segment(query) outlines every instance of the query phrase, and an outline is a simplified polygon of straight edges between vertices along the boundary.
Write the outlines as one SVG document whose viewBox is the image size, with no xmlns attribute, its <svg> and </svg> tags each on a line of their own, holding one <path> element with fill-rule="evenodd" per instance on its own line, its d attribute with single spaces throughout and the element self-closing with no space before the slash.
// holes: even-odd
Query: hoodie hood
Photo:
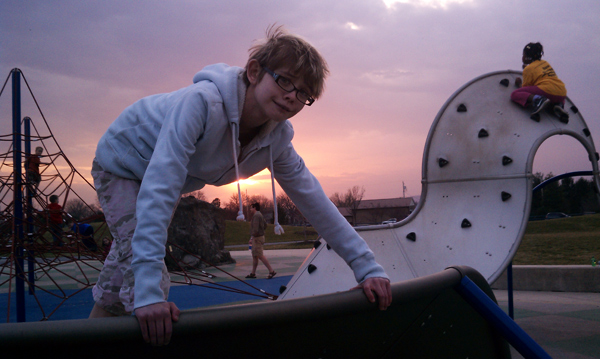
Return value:
<svg viewBox="0 0 600 359">
<path fill-rule="evenodd" d="M 202 81 L 210 81 L 216 86 L 223 100 L 225 107 L 226 115 L 231 123 L 235 123 L 238 127 L 244 103 L 246 90 L 247 88 L 244 81 L 245 71 L 243 68 L 231 66 L 220 62 L 219 64 L 209 65 L 194 75 L 193 82 L 195 84 Z"/>
</svg>

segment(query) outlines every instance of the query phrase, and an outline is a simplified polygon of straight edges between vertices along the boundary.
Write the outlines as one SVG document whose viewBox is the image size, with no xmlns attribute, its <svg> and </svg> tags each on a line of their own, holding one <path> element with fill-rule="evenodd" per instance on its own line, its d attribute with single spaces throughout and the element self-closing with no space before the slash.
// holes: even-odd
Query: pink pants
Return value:
<svg viewBox="0 0 600 359">
<path fill-rule="evenodd" d="M 536 86 L 528 86 L 526 87 L 522 87 L 513 91 L 511 94 L 511 100 L 519 104 L 524 107 L 526 107 L 528 98 L 531 94 L 543 96 L 549 99 L 553 103 L 557 103 L 564 104 L 565 96 L 558 96 L 549 94 L 540 89 Z"/>
</svg>

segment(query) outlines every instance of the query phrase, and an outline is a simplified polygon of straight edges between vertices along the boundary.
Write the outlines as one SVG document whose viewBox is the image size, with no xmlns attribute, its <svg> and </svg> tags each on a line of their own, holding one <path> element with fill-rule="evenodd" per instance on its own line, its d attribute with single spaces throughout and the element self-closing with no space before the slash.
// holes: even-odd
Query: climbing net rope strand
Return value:
<svg viewBox="0 0 600 359">
<path fill-rule="evenodd" d="M 21 137 L 30 144 L 29 148 L 42 147 L 43 154 L 40 158 L 39 182 L 35 183 L 27 172 L 27 165 L 31 155 L 22 150 L 18 155 L 22 164 L 19 181 L 23 194 L 18 207 L 22 207 L 22 217 L 15 219 L 15 170 L 13 162 L 14 150 L 13 133 L 0 135 L 0 308 L 5 305 L 7 309 L 7 322 L 14 321 L 15 282 L 20 280 L 28 290 L 27 297 L 37 305 L 41 317 L 36 317 L 29 320 L 48 320 L 69 298 L 94 285 L 103 264 L 105 254 L 98 242 L 103 237 L 112 238 L 98 206 L 88 204 L 73 188 L 74 183 L 82 183 L 95 188 L 75 167 L 65 154 L 55 137 L 26 78 L 21 72 L 22 78 L 35 106 L 38 116 L 25 117 L 20 125 L 22 129 L 26 118 L 32 132 L 26 136 L 20 132 Z M 199 255 L 185 251 L 190 255 L 241 282 L 245 283 L 249 290 L 241 290 L 213 280 L 215 276 L 200 269 L 188 268 L 186 263 L 175 259 L 177 269 L 171 271 L 174 284 L 200 285 L 219 290 L 238 293 L 273 300 L 276 296 L 252 285 L 203 260 Z M 58 196 L 62 207 L 61 216 L 73 222 L 73 229 L 82 224 L 93 224 L 94 232 L 92 238 L 52 223 L 53 212 L 49 205 L 51 196 Z M 69 213 L 69 197 L 88 210 L 87 215 L 75 217 Z M 0 91 L 1 98 L 11 75 L 9 74 Z M 42 127 L 37 127 L 34 118 L 41 118 Z M 21 220 L 21 230 L 14 225 Z"/>
</svg>

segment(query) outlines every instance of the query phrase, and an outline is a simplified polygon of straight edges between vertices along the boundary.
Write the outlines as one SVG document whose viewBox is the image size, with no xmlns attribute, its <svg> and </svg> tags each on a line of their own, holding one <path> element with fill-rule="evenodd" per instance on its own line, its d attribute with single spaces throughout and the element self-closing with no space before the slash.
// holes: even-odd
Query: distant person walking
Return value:
<svg viewBox="0 0 600 359">
<path fill-rule="evenodd" d="M 245 278 L 256 278 L 256 271 L 259 260 L 266 266 L 269 272 L 268 279 L 272 278 L 277 274 L 273 269 L 264 254 L 263 249 L 265 241 L 264 232 L 267 227 L 267 224 L 260 210 L 260 203 L 254 203 L 251 206 L 252 221 L 251 219 L 251 234 L 250 243 L 252 246 L 252 255 L 253 261 L 252 272 Z"/>
<path fill-rule="evenodd" d="M 510 99 L 524 107 L 531 107 L 533 110 L 530 117 L 534 120 L 539 122 L 541 111 L 553 105 L 553 111 L 562 123 L 568 123 L 568 114 L 564 109 L 564 104 L 567 93 L 565 85 L 557 76 L 554 70 L 547 61 L 541 59 L 544 53 L 542 44 L 538 43 L 530 43 L 525 46 L 522 57 L 523 67 L 523 79 L 517 78 L 515 83 L 518 89 L 513 91 Z"/>
</svg>

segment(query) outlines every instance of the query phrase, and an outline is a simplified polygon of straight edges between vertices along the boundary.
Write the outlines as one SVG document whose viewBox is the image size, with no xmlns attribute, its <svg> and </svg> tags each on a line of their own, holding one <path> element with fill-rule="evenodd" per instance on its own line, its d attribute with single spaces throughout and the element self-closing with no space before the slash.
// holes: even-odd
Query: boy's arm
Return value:
<svg viewBox="0 0 600 359">
<path fill-rule="evenodd" d="M 358 283 L 362 283 L 365 279 L 375 277 L 388 278 L 382 267 L 376 262 L 373 254 L 366 243 L 350 225 L 326 195 L 318 181 L 306 167 L 302 159 L 295 151 L 290 143 L 283 153 L 274 162 L 275 176 L 278 182 L 302 213 L 327 242 L 346 262 L 353 270 Z"/>
<path fill-rule="evenodd" d="M 178 309 L 174 304 L 166 302 L 160 286 L 164 264 L 165 246 L 169 222 L 185 181 L 190 156 L 195 152 L 196 141 L 203 133 L 206 114 L 206 104 L 198 93 L 192 93 L 182 99 L 167 112 L 151 158 L 144 174 L 136 204 L 137 225 L 132 240 L 132 268 L 135 279 L 135 295 L 134 312 L 140 324 L 145 340 L 158 346 L 169 342 L 172 328 L 170 323 L 178 317 Z"/>
<path fill-rule="evenodd" d="M 175 206 L 180 196 L 187 174 L 187 167 L 190 157 L 195 151 L 196 140 L 203 134 L 206 105 L 199 94 L 191 94 L 184 97 L 167 112 L 155 145 L 152 156 L 145 171 L 136 202 L 136 210 L 137 224 L 132 240 L 132 267 L 135 277 L 135 308 L 146 306 L 158 302 L 164 302 L 164 295 L 160 287 L 168 226 Z"/>
<path fill-rule="evenodd" d="M 359 284 L 356 288 L 361 288 L 371 302 L 377 301 L 380 309 L 384 310 L 391 304 L 392 298 L 390 282 L 388 277 L 384 270 L 375 260 L 374 255 L 366 243 L 350 225 L 325 194 L 316 178 L 311 174 L 300 157 L 295 151 L 291 142 L 274 163 L 275 176 L 280 185 L 296 205 L 301 212 L 334 250 L 339 255 L 343 258 L 353 271 L 356 279 Z"/>
</svg>

